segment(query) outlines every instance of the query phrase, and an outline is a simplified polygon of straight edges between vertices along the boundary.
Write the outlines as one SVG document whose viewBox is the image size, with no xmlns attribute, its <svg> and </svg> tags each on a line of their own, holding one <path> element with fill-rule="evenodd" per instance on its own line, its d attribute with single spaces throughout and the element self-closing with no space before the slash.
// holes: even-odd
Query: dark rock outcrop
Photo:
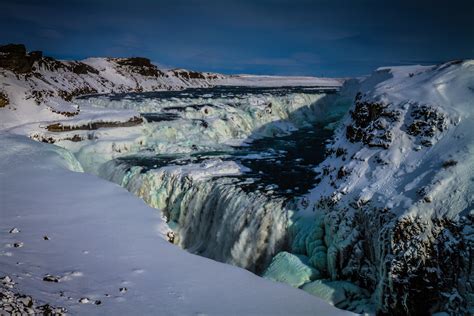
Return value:
<svg viewBox="0 0 474 316">
<path fill-rule="evenodd" d="M 4 92 L 0 91 L 0 108 L 6 107 L 9 103 L 9 99 L 7 95 Z"/>
<path fill-rule="evenodd" d="M 0 46 L 0 67 L 7 69 L 19 74 L 30 73 L 33 69 L 34 62 L 40 60 L 42 57 L 42 53 L 39 51 L 35 51 L 27 54 L 25 46 L 21 44 L 7 44 L 9 45 Z"/>
<path fill-rule="evenodd" d="M 104 122 L 100 121 L 96 122 L 90 122 L 89 124 L 85 125 L 76 126 L 64 125 L 60 123 L 50 124 L 45 128 L 50 132 L 58 132 L 78 130 L 95 130 L 100 128 L 121 127 L 129 127 L 139 125 L 144 122 L 141 117 L 134 117 L 124 122 Z"/>
<path fill-rule="evenodd" d="M 390 130 L 390 124 L 398 120 L 400 115 L 398 111 L 391 109 L 390 106 L 381 102 L 370 102 L 362 100 L 362 93 L 357 93 L 355 100 L 355 106 L 354 110 L 350 112 L 353 124 L 346 126 L 346 136 L 349 141 L 353 142 L 362 142 L 370 147 L 380 147 L 388 149 L 392 141 L 392 134 Z"/>
<path fill-rule="evenodd" d="M 80 62 L 75 62 L 71 65 L 72 67 L 72 72 L 74 72 L 76 74 L 86 74 L 90 73 L 95 74 L 99 74 L 99 71 L 96 69 L 84 63 Z"/>
<path fill-rule="evenodd" d="M 186 79 L 186 80 L 193 79 L 206 79 L 206 78 L 203 73 L 192 71 L 177 69 L 173 70 L 172 69 L 173 74 L 179 78 Z"/>
<path fill-rule="evenodd" d="M 433 145 L 435 136 L 445 130 L 447 125 L 446 116 L 438 110 L 435 106 L 421 105 L 415 105 L 412 110 L 410 114 L 412 121 L 410 125 L 406 129 L 407 134 L 418 137 L 421 144 L 428 147 Z"/>
<path fill-rule="evenodd" d="M 144 76 L 157 77 L 162 77 L 166 75 L 161 71 L 154 65 L 153 65 L 149 59 L 141 57 L 132 57 L 130 58 L 122 58 L 114 59 L 119 66 L 126 67 L 131 71 L 140 74 Z"/>
<path fill-rule="evenodd" d="M 0 277 L 0 315 L 5 315 L 66 315 L 67 311 L 65 308 L 57 307 L 47 304 L 40 305 L 33 297 L 16 292 L 14 288 L 16 283 L 8 276 Z"/>
</svg>

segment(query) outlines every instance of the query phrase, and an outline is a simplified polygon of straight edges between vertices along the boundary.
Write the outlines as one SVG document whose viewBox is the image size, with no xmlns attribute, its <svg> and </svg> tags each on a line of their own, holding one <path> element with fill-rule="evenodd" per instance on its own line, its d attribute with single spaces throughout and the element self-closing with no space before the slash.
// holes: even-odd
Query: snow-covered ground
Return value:
<svg viewBox="0 0 474 316">
<path fill-rule="evenodd" d="M 264 280 L 247 271 L 190 254 L 169 243 L 163 236 L 164 227 L 159 213 L 115 184 L 81 172 L 81 167 L 70 153 L 53 145 L 38 143 L 21 136 L 2 134 L 0 138 L 0 197 L 1 205 L 0 238 L 2 242 L 0 253 L 0 274 L 10 276 L 16 284 L 13 290 L 32 295 L 36 300 L 67 308 L 72 314 L 123 315 L 139 314 L 144 315 L 221 315 L 225 314 L 244 315 L 343 315 L 347 313 L 330 306 L 326 302 L 285 285 Z M 47 274 L 57 278 L 59 282 L 49 282 L 42 280 Z M 88 303 L 78 302 L 87 297 Z"/>
</svg>

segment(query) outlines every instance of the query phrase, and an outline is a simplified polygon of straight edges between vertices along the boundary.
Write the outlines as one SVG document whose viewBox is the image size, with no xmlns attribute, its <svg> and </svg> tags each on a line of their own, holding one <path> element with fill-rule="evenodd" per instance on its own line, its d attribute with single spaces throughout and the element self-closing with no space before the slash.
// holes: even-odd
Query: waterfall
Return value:
<svg viewBox="0 0 474 316">
<path fill-rule="evenodd" d="M 170 166 L 149 170 L 136 166 L 131 166 L 119 160 L 109 162 L 101 168 L 101 176 L 120 185 L 141 198 L 151 206 L 161 210 L 176 234 L 175 243 L 191 252 L 216 260 L 238 266 L 258 273 L 267 266 L 273 255 L 285 247 L 287 218 L 290 210 L 285 208 L 283 198 L 272 198 L 261 192 L 246 192 L 243 188 L 238 176 L 246 169 L 231 161 L 224 161 L 217 159 L 201 164 L 191 164 L 184 166 Z"/>
</svg>

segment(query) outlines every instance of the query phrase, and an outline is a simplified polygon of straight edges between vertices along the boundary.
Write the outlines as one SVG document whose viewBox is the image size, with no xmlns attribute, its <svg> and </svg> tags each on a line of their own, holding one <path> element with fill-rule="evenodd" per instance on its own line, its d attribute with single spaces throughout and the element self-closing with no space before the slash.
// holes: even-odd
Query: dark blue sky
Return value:
<svg viewBox="0 0 474 316">
<path fill-rule="evenodd" d="M 0 0 L 0 43 L 23 42 L 32 50 L 42 50 L 49 56 L 66 59 L 80 59 L 92 56 L 145 56 L 162 65 L 228 73 L 240 73 L 345 76 L 365 74 L 380 66 L 418 63 L 427 64 L 462 58 L 474 58 L 474 0 L 391 1 L 351 0 L 344 1 L 274 0 L 220 0 L 176 0 L 164 1 L 154 0 L 104 1 L 74 0 L 68 1 Z"/>
</svg>

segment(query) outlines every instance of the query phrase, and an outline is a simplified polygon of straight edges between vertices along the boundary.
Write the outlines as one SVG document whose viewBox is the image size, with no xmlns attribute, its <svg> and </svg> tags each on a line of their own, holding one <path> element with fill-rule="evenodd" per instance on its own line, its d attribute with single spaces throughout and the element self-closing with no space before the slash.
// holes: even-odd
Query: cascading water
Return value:
<svg viewBox="0 0 474 316">
<path fill-rule="evenodd" d="M 276 250 L 280 249 L 284 241 L 287 214 L 281 198 L 271 199 L 263 194 L 252 192 L 245 192 L 240 186 L 242 180 L 238 178 L 245 169 L 233 162 L 215 159 L 196 164 L 189 164 L 185 166 L 169 166 L 146 171 L 146 167 L 138 166 L 130 167 L 131 164 L 140 164 L 137 159 L 122 159 L 108 163 L 103 169 L 103 174 L 108 174 L 109 178 L 118 180 L 121 185 L 142 198 L 150 205 L 161 210 L 171 226 L 177 234 L 174 242 L 191 252 L 248 269 L 252 271 L 257 271 L 267 264 Z"/>
<path fill-rule="evenodd" d="M 272 256 L 286 246 L 288 220 L 295 209 L 293 198 L 306 192 L 312 185 L 312 180 L 315 175 L 311 167 L 323 158 L 323 151 L 313 151 L 317 149 L 323 149 L 324 141 L 333 133 L 320 127 L 322 132 L 317 134 L 312 130 L 304 129 L 285 136 L 259 139 L 244 147 L 234 147 L 232 151 L 222 152 L 203 152 L 195 154 L 164 155 L 134 155 L 110 161 L 101 168 L 102 176 L 121 185 L 143 199 L 150 205 L 161 210 L 168 220 L 170 227 L 178 234 L 174 242 L 191 252 L 258 272 L 267 266 Z"/>
</svg>

